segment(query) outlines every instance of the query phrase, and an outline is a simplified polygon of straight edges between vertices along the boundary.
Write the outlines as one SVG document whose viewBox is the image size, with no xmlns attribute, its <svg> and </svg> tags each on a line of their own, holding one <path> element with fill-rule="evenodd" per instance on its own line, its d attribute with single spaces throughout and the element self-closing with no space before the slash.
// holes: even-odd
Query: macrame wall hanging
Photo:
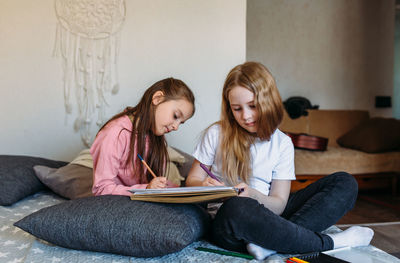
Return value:
<svg viewBox="0 0 400 263">
<path fill-rule="evenodd" d="M 67 114 L 72 114 L 72 93 L 75 92 L 77 108 L 77 117 L 74 123 L 75 131 L 80 132 L 83 143 L 89 147 L 92 141 L 91 128 L 94 120 L 99 127 L 104 123 L 105 109 L 108 104 L 106 98 L 106 93 L 116 94 L 119 90 L 117 68 L 117 61 L 119 50 L 120 31 L 126 15 L 125 0 L 55 0 L 55 8 L 57 19 L 56 41 L 53 54 L 62 58 L 65 107 Z"/>
</svg>

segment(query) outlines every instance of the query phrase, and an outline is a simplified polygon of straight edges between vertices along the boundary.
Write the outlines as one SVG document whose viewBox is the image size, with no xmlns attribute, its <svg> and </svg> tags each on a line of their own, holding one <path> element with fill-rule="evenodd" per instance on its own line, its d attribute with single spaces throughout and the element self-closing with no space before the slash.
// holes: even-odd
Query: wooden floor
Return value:
<svg viewBox="0 0 400 263">
<path fill-rule="evenodd" d="M 388 192 L 377 191 L 373 192 L 362 192 L 360 193 L 355 206 L 353 210 L 346 214 L 336 225 L 341 229 L 345 229 L 352 225 L 364 225 L 373 229 L 375 233 L 371 244 L 378 248 L 399 258 L 400 258 L 400 196 L 393 196 L 387 193 Z"/>
</svg>

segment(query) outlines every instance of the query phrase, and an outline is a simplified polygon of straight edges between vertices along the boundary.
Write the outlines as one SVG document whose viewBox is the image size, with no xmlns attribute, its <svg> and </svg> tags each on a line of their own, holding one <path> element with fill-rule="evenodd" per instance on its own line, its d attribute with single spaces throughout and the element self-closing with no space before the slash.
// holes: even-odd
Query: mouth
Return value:
<svg viewBox="0 0 400 263">
<path fill-rule="evenodd" d="M 244 123 L 244 125 L 248 127 L 252 127 L 255 126 L 256 122 L 250 122 L 248 123 Z"/>
<path fill-rule="evenodd" d="M 171 130 L 167 127 L 165 127 L 165 133 L 169 133 Z"/>
</svg>

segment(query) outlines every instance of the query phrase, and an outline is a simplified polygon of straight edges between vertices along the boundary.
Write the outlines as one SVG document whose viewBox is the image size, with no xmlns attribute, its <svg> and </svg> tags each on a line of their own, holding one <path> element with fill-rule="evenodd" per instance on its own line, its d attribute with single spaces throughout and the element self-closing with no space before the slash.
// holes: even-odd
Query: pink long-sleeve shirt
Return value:
<svg viewBox="0 0 400 263">
<path fill-rule="evenodd" d="M 110 122 L 98 133 L 90 149 L 90 152 L 93 158 L 94 180 L 92 189 L 93 195 L 105 195 L 109 194 L 116 195 L 131 195 L 128 189 L 142 189 L 146 188 L 148 184 L 139 184 L 139 177 L 131 162 L 126 163 L 129 155 L 132 129 L 132 123 L 128 116 L 123 116 Z M 137 157 L 137 152 L 135 148 L 133 155 L 136 160 Z"/>
</svg>

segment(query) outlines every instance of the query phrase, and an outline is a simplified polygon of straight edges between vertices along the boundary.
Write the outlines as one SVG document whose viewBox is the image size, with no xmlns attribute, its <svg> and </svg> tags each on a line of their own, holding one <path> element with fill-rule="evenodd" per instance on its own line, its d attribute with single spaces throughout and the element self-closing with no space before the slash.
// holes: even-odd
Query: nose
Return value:
<svg viewBox="0 0 400 263">
<path fill-rule="evenodd" d="M 251 113 L 248 109 L 244 109 L 242 112 L 242 116 L 243 120 L 247 120 L 247 119 L 251 118 Z"/>
<path fill-rule="evenodd" d="M 177 130 L 178 130 L 180 123 L 180 121 L 175 121 L 172 125 L 172 130 L 176 131 Z"/>
</svg>

